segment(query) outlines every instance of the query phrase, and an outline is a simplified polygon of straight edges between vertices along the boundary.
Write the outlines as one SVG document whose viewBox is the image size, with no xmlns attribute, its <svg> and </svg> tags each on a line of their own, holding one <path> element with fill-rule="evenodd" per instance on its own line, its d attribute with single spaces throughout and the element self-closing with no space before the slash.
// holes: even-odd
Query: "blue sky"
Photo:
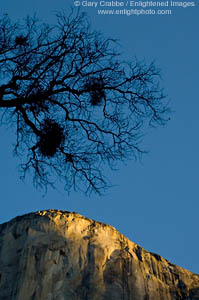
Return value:
<svg viewBox="0 0 199 300">
<path fill-rule="evenodd" d="M 199 123 L 198 78 L 199 72 L 198 7 L 185 9 L 181 8 L 173 9 L 172 15 L 166 16 L 99 16 L 94 8 L 85 8 L 91 19 L 92 28 L 101 30 L 105 35 L 120 39 L 123 54 L 125 58 L 130 60 L 134 55 L 149 62 L 155 59 L 157 64 L 162 70 L 163 85 L 171 102 L 171 106 L 174 112 L 169 123 L 166 127 L 149 131 L 143 142 L 144 147 L 150 152 L 139 162 L 127 162 L 126 166 L 121 166 L 118 172 L 108 172 L 112 183 L 118 185 L 108 191 L 105 197 L 92 196 L 88 198 L 78 193 L 73 193 L 69 196 L 63 192 L 50 191 L 45 197 L 32 187 L 31 180 L 27 180 L 25 184 L 20 181 L 17 170 L 18 159 L 12 157 L 12 133 L 4 128 L 0 128 L 1 140 L 1 170 L 0 175 L 1 199 L 0 222 L 5 222 L 18 215 L 33 211 L 52 208 L 75 211 L 86 216 L 112 225 L 129 238 L 149 251 L 157 253 L 174 263 L 186 268 L 194 272 L 199 273 L 198 253 L 199 249 L 198 232 L 199 190 L 199 155 Z M 8 13 L 11 18 L 20 18 L 35 12 L 46 22 L 53 22 L 53 12 L 60 9 L 68 10 L 73 1 L 69 0 L 18 1 L 9 0 L 1 2 L 1 13 Z"/>
</svg>

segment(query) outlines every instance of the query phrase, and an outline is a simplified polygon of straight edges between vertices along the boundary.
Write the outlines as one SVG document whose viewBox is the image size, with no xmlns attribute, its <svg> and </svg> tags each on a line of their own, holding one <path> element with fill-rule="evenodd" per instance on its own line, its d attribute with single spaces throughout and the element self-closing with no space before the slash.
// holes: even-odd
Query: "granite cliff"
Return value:
<svg viewBox="0 0 199 300">
<path fill-rule="evenodd" d="M 173 264 L 156 254 L 147 252 L 143 248 L 132 242 L 114 228 L 110 226 L 84 217 L 76 213 L 56 210 L 48 210 L 28 214 L 14 219 L 9 222 L 0 225 L 0 300 L 199 300 L 199 276 Z"/>
</svg>

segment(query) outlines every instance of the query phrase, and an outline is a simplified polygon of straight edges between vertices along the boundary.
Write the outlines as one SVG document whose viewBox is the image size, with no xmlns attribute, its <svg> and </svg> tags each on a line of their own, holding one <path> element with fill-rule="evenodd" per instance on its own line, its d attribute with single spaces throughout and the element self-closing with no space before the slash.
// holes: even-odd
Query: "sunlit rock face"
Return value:
<svg viewBox="0 0 199 300">
<path fill-rule="evenodd" d="M 147 252 L 141 247 L 127 239 L 114 228 L 108 225 L 88 219 L 76 213 L 72 213 L 65 211 L 49 210 L 29 214 L 16 218 L 7 223 L 0 225 L 0 300 L 181 300 L 199 300 L 199 276 L 172 264 L 158 255 Z"/>
</svg>

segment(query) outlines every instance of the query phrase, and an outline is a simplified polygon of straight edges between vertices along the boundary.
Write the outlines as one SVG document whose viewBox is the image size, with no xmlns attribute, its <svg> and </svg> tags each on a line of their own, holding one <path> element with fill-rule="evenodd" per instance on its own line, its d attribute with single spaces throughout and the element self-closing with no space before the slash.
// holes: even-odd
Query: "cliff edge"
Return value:
<svg viewBox="0 0 199 300">
<path fill-rule="evenodd" d="M 148 252 L 122 235 L 113 227 L 84 217 L 76 213 L 57 210 L 47 210 L 28 214 L 14 219 L 6 223 L 0 225 L 0 300 L 199 300 L 199 276 L 173 264 L 156 254 Z"/>
</svg>

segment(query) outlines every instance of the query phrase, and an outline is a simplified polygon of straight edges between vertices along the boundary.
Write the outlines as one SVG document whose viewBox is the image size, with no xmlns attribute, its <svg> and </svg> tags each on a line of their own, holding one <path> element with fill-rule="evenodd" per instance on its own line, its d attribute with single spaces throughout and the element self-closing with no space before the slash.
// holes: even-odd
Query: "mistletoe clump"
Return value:
<svg viewBox="0 0 199 300">
<path fill-rule="evenodd" d="M 27 41 L 28 41 L 27 37 L 25 37 L 25 36 L 21 34 L 21 35 L 16 36 L 15 39 L 15 45 L 18 46 L 24 46 L 28 45 Z"/>
<path fill-rule="evenodd" d="M 60 147 L 63 146 L 65 139 L 64 130 L 62 126 L 59 123 L 52 119 L 46 118 L 41 126 L 41 134 L 39 139 L 38 146 L 40 152 L 42 156 L 47 157 L 53 157 L 57 152 Z"/>
<path fill-rule="evenodd" d="M 90 101 L 91 105 L 96 106 L 101 104 L 103 99 L 104 99 L 105 95 L 105 93 L 103 85 L 103 81 L 99 78 L 91 78 L 88 83 L 87 83 L 85 87 L 89 90 L 90 97 Z"/>
</svg>

